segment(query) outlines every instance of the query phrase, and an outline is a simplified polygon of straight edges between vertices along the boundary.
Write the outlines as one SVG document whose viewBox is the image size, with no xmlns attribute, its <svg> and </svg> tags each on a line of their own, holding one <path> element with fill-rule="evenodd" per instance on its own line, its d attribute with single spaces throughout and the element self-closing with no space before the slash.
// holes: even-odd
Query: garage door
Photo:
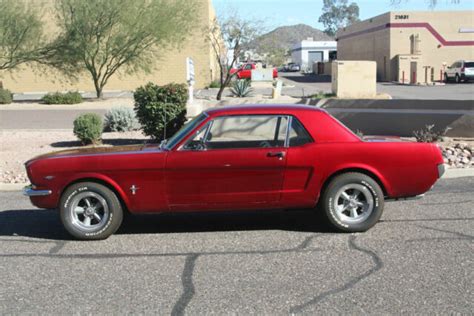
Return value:
<svg viewBox="0 0 474 316">
<path fill-rule="evenodd" d="M 322 62 L 323 60 L 323 52 L 321 51 L 312 51 L 308 52 L 308 61 L 309 65 L 311 65 L 315 62 Z"/>
</svg>

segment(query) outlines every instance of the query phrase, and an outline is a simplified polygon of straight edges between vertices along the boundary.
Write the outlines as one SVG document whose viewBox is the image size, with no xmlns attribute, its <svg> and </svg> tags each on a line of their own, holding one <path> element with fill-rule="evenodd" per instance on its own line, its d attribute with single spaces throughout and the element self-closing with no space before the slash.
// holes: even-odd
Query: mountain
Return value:
<svg viewBox="0 0 474 316">
<path fill-rule="evenodd" d="M 274 30 L 259 37 L 252 42 L 249 46 L 249 48 L 259 51 L 265 51 L 269 49 L 280 49 L 289 50 L 297 43 L 303 40 L 305 40 L 311 37 L 316 41 L 330 41 L 334 39 L 321 31 L 305 24 L 298 24 L 298 25 L 278 27 Z"/>
</svg>

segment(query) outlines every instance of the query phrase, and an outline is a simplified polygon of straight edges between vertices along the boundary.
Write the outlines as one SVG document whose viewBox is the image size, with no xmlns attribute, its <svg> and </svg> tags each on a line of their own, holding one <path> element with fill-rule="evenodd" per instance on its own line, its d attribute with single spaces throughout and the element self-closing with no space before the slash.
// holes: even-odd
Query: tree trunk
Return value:
<svg viewBox="0 0 474 316">
<path fill-rule="evenodd" d="M 96 92 L 96 95 L 98 99 L 101 99 L 103 96 L 103 91 L 102 93 L 103 87 L 99 84 L 98 80 L 94 79 L 94 84 Z"/>
<path fill-rule="evenodd" d="M 221 85 L 218 92 L 216 99 L 219 101 L 222 99 L 222 95 L 225 88 L 225 85 Z"/>
</svg>

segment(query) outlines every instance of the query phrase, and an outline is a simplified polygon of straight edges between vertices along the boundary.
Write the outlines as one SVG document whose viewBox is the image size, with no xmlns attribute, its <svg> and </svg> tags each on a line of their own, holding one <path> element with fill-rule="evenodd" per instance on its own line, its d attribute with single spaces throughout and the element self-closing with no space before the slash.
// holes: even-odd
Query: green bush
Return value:
<svg viewBox="0 0 474 316">
<path fill-rule="evenodd" d="M 100 143 L 103 129 L 103 125 L 101 117 L 95 113 L 86 113 L 77 117 L 74 121 L 74 133 L 84 145 L 91 144 L 96 144 Z"/>
<path fill-rule="evenodd" d="M 8 104 L 12 103 L 13 99 L 13 95 L 12 94 L 9 90 L 1 88 L 0 89 L 0 104 Z"/>
<path fill-rule="evenodd" d="M 138 129 L 139 125 L 134 112 L 132 109 L 124 107 L 117 107 L 111 109 L 105 114 L 104 121 L 104 130 L 108 131 L 117 132 L 124 132 L 133 130 Z"/>
<path fill-rule="evenodd" d="M 140 87 L 134 92 L 135 110 L 138 120 L 142 126 L 144 134 L 150 136 L 158 141 L 170 137 L 174 134 L 183 126 L 186 121 L 186 104 L 188 97 L 188 90 L 185 84 L 171 84 L 163 86 L 158 86 L 149 82 L 146 86 Z"/>
<path fill-rule="evenodd" d="M 221 86 L 221 85 L 220 81 L 216 80 L 212 81 L 209 85 L 208 88 L 220 88 Z"/>
<path fill-rule="evenodd" d="M 250 96 L 250 95 L 253 91 L 250 80 L 244 79 L 240 80 L 236 80 L 233 84 L 231 90 L 232 96 L 242 98 Z"/>
<path fill-rule="evenodd" d="M 78 92 L 71 92 L 63 93 L 58 92 L 54 93 L 49 93 L 42 98 L 43 103 L 48 104 L 75 104 L 82 103 L 83 99 L 80 93 Z"/>
</svg>

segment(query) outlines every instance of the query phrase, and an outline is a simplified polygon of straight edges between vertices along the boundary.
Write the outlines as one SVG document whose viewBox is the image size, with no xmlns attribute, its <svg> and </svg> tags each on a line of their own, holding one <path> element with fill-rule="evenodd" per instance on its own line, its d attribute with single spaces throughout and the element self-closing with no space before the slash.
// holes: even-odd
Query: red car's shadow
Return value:
<svg viewBox="0 0 474 316">
<path fill-rule="evenodd" d="M 300 231 L 305 232 L 332 232 L 322 216 L 310 210 L 296 210 L 292 211 L 249 211 L 241 212 L 235 211 L 204 213 L 174 213 L 147 215 L 135 215 L 126 217 L 121 227 L 116 234 L 151 234 L 207 232 L 232 231 L 270 230 Z M 71 238 L 62 225 L 57 211 L 51 210 L 29 209 L 31 210 L 9 210 L 0 212 L 0 236 L 19 236 L 57 240 L 70 240 Z"/>
</svg>

